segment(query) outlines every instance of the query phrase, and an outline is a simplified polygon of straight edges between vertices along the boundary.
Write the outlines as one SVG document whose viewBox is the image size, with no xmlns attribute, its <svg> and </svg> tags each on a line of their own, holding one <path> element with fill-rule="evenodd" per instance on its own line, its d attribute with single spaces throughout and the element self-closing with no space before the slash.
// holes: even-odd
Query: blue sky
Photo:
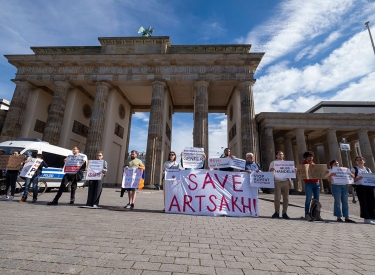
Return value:
<svg viewBox="0 0 375 275">
<path fill-rule="evenodd" d="M 323 100 L 374 101 L 375 73 L 375 58 L 368 33 L 364 23 L 369 20 L 375 38 L 375 2 L 371 0 L 317 0 L 311 1 L 289 0 L 251 0 L 207 0 L 203 1 L 191 0 L 171 0 L 167 1 L 147 0 L 51 0 L 0 0 L 0 98 L 11 99 L 15 85 L 10 81 L 17 72 L 2 55 L 7 54 L 31 54 L 30 46 L 99 45 L 97 37 L 124 36 L 138 36 L 137 31 L 140 26 L 151 26 L 155 28 L 154 36 L 170 36 L 171 44 L 222 44 L 243 43 L 252 44 L 251 52 L 262 52 L 266 53 L 256 74 L 257 81 L 254 87 L 255 105 L 256 113 L 269 111 L 304 112 L 315 104 Z M 172 149 L 178 152 L 185 146 L 192 146 L 192 114 L 181 114 L 177 113 L 173 115 Z M 209 114 L 210 156 L 213 156 L 226 145 L 226 116 L 221 114 Z M 145 150 L 146 146 L 148 113 L 137 113 L 133 116 L 130 148 Z"/>
</svg>

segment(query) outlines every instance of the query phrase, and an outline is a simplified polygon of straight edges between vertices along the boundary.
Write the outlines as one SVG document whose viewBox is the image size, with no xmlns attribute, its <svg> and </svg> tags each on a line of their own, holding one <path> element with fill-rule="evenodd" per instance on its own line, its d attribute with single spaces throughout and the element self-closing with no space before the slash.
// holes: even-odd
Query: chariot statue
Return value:
<svg viewBox="0 0 375 275">
<path fill-rule="evenodd" d="M 142 34 L 143 37 L 151 37 L 154 29 L 149 26 L 149 27 L 145 29 L 141 26 L 138 31 L 138 33 Z"/>
</svg>

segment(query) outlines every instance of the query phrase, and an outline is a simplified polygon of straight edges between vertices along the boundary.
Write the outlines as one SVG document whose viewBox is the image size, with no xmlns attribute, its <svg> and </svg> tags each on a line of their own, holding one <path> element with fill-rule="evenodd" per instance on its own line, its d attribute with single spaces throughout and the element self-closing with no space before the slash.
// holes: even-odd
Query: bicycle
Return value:
<svg viewBox="0 0 375 275">
<path fill-rule="evenodd" d="M 47 184 L 42 178 L 38 183 L 38 196 L 42 195 L 43 194 L 47 191 Z M 23 195 L 25 188 L 25 181 L 24 183 L 20 183 L 17 179 L 16 184 L 16 190 L 15 194 Z M 5 178 L 1 178 L 0 181 L 0 191 L 1 195 L 5 195 L 6 183 L 6 182 Z M 29 196 L 33 196 L 33 184 L 30 184 L 29 191 L 28 189 L 28 194 Z M 9 196 L 10 190 L 9 188 L 7 196 L 8 194 Z"/>
</svg>

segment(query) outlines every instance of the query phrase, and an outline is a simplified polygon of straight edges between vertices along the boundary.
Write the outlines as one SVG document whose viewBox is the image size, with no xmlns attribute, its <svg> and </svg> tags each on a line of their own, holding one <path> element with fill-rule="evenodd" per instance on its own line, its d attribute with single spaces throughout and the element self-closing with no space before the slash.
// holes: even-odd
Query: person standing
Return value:
<svg viewBox="0 0 375 275">
<path fill-rule="evenodd" d="M 74 204 L 75 200 L 75 194 L 77 187 L 77 181 L 83 180 L 82 179 L 82 174 L 86 167 L 87 160 L 87 156 L 83 154 L 80 153 L 80 151 L 79 147 L 75 146 L 72 150 L 73 155 L 76 156 L 83 156 L 83 163 L 79 170 L 76 174 L 70 174 L 66 173 L 63 178 L 60 185 L 59 189 L 53 201 L 47 203 L 47 205 L 57 205 L 60 198 L 68 183 L 71 182 L 71 191 L 70 204 Z"/>
<path fill-rule="evenodd" d="M 126 160 L 124 164 L 124 168 L 126 169 L 131 168 L 139 168 L 139 166 L 144 166 L 143 162 L 139 159 L 137 157 L 138 153 L 136 150 L 132 150 L 131 153 L 131 158 Z M 128 209 L 130 208 L 131 210 L 134 209 L 134 204 L 136 196 L 136 188 L 126 188 L 121 190 L 121 196 L 122 196 L 124 191 L 127 191 L 128 193 L 128 197 L 129 201 L 127 205 L 124 206 L 124 208 Z"/>
<path fill-rule="evenodd" d="M 236 157 L 233 155 L 231 155 L 231 150 L 229 148 L 225 148 L 224 150 L 224 154 L 221 155 L 220 158 L 232 158 L 232 159 Z M 226 168 L 221 168 L 218 170 L 223 171 L 234 171 L 234 168 L 228 167 L 224 167 Z"/>
<path fill-rule="evenodd" d="M 19 173 L 19 170 L 7 170 L 6 175 L 6 187 L 4 195 L 1 199 L 3 200 L 7 200 L 12 201 L 14 198 L 15 191 L 17 178 Z M 20 154 L 20 152 L 18 151 L 14 151 L 12 155 L 15 156 L 19 156 Z M 11 194 L 8 198 L 9 187 L 10 189 Z"/>
<path fill-rule="evenodd" d="M 244 171 L 249 173 L 256 172 L 261 172 L 261 166 L 257 163 L 254 160 L 254 154 L 252 153 L 247 153 L 246 156 L 245 170 Z"/>
<path fill-rule="evenodd" d="M 374 213 L 375 208 L 374 187 L 370 186 L 362 185 L 362 181 L 363 177 L 360 175 L 367 173 L 372 173 L 370 169 L 364 166 L 366 160 L 362 156 L 358 156 L 354 159 L 357 165 L 350 170 L 355 174 L 354 181 L 355 187 L 360 206 L 360 217 L 364 219 L 364 224 L 370 224 L 375 225 L 375 211 Z"/>
<path fill-rule="evenodd" d="M 179 170 L 179 164 L 176 160 L 176 156 L 175 152 L 171 151 L 169 154 L 169 156 L 168 160 L 164 163 L 163 168 L 163 187 L 164 203 L 165 205 L 165 180 L 164 173 L 170 169 L 177 170 Z M 165 210 L 165 206 L 164 209 L 162 211 L 164 214 Z"/>
<path fill-rule="evenodd" d="M 275 212 L 272 216 L 272 218 L 279 218 L 280 208 L 280 204 L 281 194 L 283 198 L 283 203 L 282 218 L 287 219 L 289 219 L 289 216 L 287 214 L 288 203 L 289 199 L 290 181 L 288 178 L 282 178 L 275 175 L 274 184 L 275 185 L 274 192 L 274 204 Z M 269 166 L 269 170 L 270 172 L 274 172 L 275 171 L 274 164 L 275 161 L 284 161 L 284 156 L 283 152 L 277 150 L 276 155 L 276 160 L 271 162 Z"/>
<path fill-rule="evenodd" d="M 33 201 L 31 202 L 35 203 L 37 202 L 38 194 L 38 183 L 40 179 L 40 176 L 42 172 L 42 169 L 43 167 L 48 168 L 48 166 L 44 160 L 43 159 L 42 154 L 37 154 L 36 157 L 37 159 L 41 159 L 42 161 L 38 168 L 35 172 L 33 176 L 30 178 L 26 178 L 25 181 L 25 189 L 22 197 L 20 201 L 21 202 L 26 202 L 29 188 L 30 186 L 31 181 L 33 185 Z M 29 159 L 25 161 L 27 162 L 31 160 Z"/>
<path fill-rule="evenodd" d="M 102 180 L 89 180 L 88 195 L 86 206 L 90 206 L 94 208 L 98 208 L 100 198 L 102 191 Z M 102 160 L 104 161 L 103 170 L 102 168 L 103 177 L 105 177 L 105 176 L 108 171 L 108 166 L 107 162 L 103 159 L 104 155 L 103 151 L 98 151 L 97 156 L 97 160 Z"/>
</svg>

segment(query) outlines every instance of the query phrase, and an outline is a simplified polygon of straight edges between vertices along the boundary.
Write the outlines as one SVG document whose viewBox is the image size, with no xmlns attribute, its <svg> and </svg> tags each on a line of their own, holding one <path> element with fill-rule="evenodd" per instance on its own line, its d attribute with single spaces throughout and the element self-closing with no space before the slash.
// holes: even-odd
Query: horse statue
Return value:
<svg viewBox="0 0 375 275">
<path fill-rule="evenodd" d="M 150 25 L 149 27 L 145 29 L 141 26 L 138 31 L 138 33 L 142 34 L 143 37 L 151 37 L 153 33 L 154 28 L 153 30 Z"/>
</svg>

